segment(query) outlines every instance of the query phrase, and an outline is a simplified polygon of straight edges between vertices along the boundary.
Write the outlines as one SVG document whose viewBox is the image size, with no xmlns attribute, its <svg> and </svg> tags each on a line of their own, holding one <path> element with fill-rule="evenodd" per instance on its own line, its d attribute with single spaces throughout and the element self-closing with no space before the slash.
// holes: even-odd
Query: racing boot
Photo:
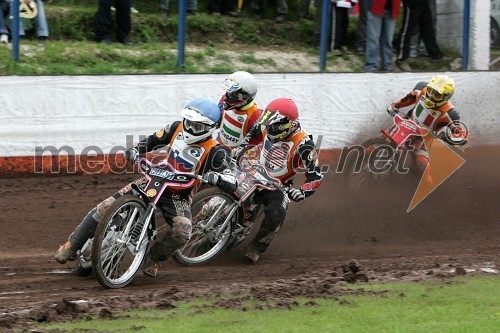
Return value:
<svg viewBox="0 0 500 333">
<path fill-rule="evenodd" d="M 151 253 L 149 253 L 148 255 L 147 253 L 145 260 L 144 259 L 143 274 L 145 275 L 154 278 L 156 277 L 160 269 L 160 266 L 157 260 L 154 259 Z"/>
<path fill-rule="evenodd" d="M 256 264 L 260 257 L 261 253 L 254 249 L 255 248 L 250 247 L 244 257 L 244 262 L 247 264 L 251 265 Z"/>
<path fill-rule="evenodd" d="M 74 247 L 69 240 L 67 242 L 60 246 L 58 250 L 55 252 L 54 257 L 58 263 L 63 264 L 64 264 L 68 261 L 71 261 L 76 259 L 77 250 Z"/>
<path fill-rule="evenodd" d="M 176 250 L 182 246 L 186 242 L 177 242 L 171 234 L 167 233 L 163 238 L 155 243 L 146 257 L 143 268 L 143 273 L 148 276 L 155 278 L 161 269 L 159 262 L 167 260 Z"/>
</svg>

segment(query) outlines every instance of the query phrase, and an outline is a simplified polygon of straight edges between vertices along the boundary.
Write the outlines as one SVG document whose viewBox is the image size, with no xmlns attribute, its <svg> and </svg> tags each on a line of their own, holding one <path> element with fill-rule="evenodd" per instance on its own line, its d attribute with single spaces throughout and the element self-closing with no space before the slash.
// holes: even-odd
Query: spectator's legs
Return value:
<svg viewBox="0 0 500 333">
<path fill-rule="evenodd" d="M 128 38 L 131 30 L 131 14 L 130 10 L 131 6 L 131 0 L 120 0 L 115 2 L 116 10 L 117 34 L 117 39 L 121 42 L 126 38 Z"/>
<path fill-rule="evenodd" d="M 161 10 L 168 11 L 169 9 L 169 0 L 160 0 L 159 3 L 159 9 Z"/>
<path fill-rule="evenodd" d="M 419 17 L 420 17 L 422 11 L 420 7 L 414 6 L 404 6 L 403 25 L 402 23 L 400 38 L 401 38 L 399 48 L 397 60 L 398 63 L 401 63 L 407 60 L 409 56 L 410 47 L 410 43 L 412 38 L 415 34 L 418 28 Z"/>
<path fill-rule="evenodd" d="M 390 10 L 386 10 L 384 16 L 382 26 L 380 43 L 381 53 L 380 51 L 381 59 L 381 67 L 382 71 L 392 71 L 392 61 L 393 47 L 392 47 L 395 28 L 396 24 L 396 20 L 392 18 L 392 14 Z"/>
<path fill-rule="evenodd" d="M 422 38 L 426 47 L 428 53 L 431 58 L 435 59 L 439 59 L 443 57 L 443 54 L 438 45 L 436 41 L 435 30 L 432 25 L 433 23 L 432 18 L 432 14 L 431 9 L 428 3 L 429 2 L 425 2 L 422 9 L 422 14 L 420 15 L 419 26 L 421 33 Z"/>
<path fill-rule="evenodd" d="M 349 9 L 341 7 L 335 7 L 335 37 L 333 50 L 340 50 L 341 46 L 345 46 L 345 39 L 347 35 L 349 15 Z"/>
<path fill-rule="evenodd" d="M 299 7 L 299 17 L 302 18 L 307 18 L 309 15 L 310 0 L 300 0 Z"/>
<path fill-rule="evenodd" d="M 382 24 L 382 17 L 374 14 L 369 10 L 367 13 L 367 31 L 366 42 L 365 61 L 364 70 L 370 72 L 377 71 L 378 67 L 378 59 L 380 52 L 380 44 Z"/>
<path fill-rule="evenodd" d="M 45 37 L 45 38 L 49 37 L 49 30 L 45 12 L 43 1 L 39 0 L 37 0 L 38 9 L 38 13 L 36 17 L 35 18 L 35 22 L 37 33 L 37 37 Z"/>
<path fill-rule="evenodd" d="M 367 23 L 367 6 L 368 8 L 367 0 L 359 0 L 359 11 L 357 29 L 355 42 L 354 47 L 357 52 L 365 52 L 366 45 Z"/>
<path fill-rule="evenodd" d="M 288 6 L 287 1 L 289 0 L 276 0 L 276 13 L 277 13 L 276 17 L 278 22 L 283 21 L 284 21 L 284 19 L 288 13 Z M 283 19 L 279 19 L 282 18 L 284 18 Z"/>
<path fill-rule="evenodd" d="M 188 13 L 195 13 L 197 10 L 197 0 L 188 0 L 188 6 L 187 4 Z"/>
<path fill-rule="evenodd" d="M 100 40 L 107 39 L 111 39 L 112 16 L 111 15 L 111 0 L 99 0 L 98 5 L 98 9 L 96 17 L 96 27 L 95 34 L 97 39 Z"/>
<path fill-rule="evenodd" d="M 5 2 L 1 2 L 0 5 L 0 34 L 4 34 L 7 35 L 9 34 L 8 31 L 5 18 L 9 13 L 10 11 L 10 7 L 9 3 Z"/>
</svg>

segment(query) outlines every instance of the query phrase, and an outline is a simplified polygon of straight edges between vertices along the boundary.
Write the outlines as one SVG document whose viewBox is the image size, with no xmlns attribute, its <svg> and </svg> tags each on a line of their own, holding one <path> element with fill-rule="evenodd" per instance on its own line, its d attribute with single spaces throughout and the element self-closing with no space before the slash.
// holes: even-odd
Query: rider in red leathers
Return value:
<svg viewBox="0 0 500 333">
<path fill-rule="evenodd" d="M 252 139 L 260 135 L 265 134 L 264 142 L 260 146 L 258 159 L 266 168 L 270 175 L 280 180 L 284 185 L 291 186 L 297 172 L 305 173 L 306 181 L 298 188 L 292 188 L 288 193 L 288 197 L 280 191 L 261 190 L 256 193 L 254 199 L 255 203 L 264 205 L 265 216 L 260 227 L 245 256 L 247 263 L 256 263 L 269 246 L 272 240 L 281 227 L 286 217 L 286 212 L 290 199 L 298 202 L 312 195 L 322 182 L 323 176 L 319 165 L 317 151 L 311 135 L 302 130 L 298 118 L 298 109 L 294 102 L 287 98 L 279 98 L 269 103 L 263 115 L 250 131 L 240 147 L 233 150 L 233 155 L 237 158 L 247 158 L 244 153 Z"/>
</svg>

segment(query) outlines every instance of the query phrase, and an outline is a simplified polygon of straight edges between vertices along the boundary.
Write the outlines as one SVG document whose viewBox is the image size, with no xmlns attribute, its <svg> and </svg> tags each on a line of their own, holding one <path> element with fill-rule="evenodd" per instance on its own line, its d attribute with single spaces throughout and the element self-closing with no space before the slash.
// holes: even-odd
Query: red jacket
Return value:
<svg viewBox="0 0 500 333">
<path fill-rule="evenodd" d="M 371 6 L 368 8 L 371 8 L 371 12 L 376 15 L 383 16 L 387 0 L 372 0 L 371 2 Z M 392 18 L 395 19 L 399 17 L 399 15 L 401 4 L 401 0 L 392 0 Z"/>
</svg>

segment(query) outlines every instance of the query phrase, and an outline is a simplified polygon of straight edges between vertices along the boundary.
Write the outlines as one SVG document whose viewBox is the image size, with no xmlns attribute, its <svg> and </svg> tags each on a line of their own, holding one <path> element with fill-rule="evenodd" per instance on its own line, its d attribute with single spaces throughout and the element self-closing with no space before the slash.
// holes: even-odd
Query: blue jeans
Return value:
<svg viewBox="0 0 500 333">
<path fill-rule="evenodd" d="M 191 11 L 196 11 L 197 9 L 197 0 L 188 0 L 187 8 Z M 159 3 L 159 8 L 163 10 L 169 10 L 169 4 L 170 0 L 160 0 Z"/>
<path fill-rule="evenodd" d="M 38 7 L 38 13 L 36 17 L 34 18 L 36 30 L 37 37 L 49 37 L 49 30 L 43 3 L 41 0 L 37 0 L 36 2 Z M 22 19 L 20 19 L 19 24 L 19 35 L 24 37 L 25 33 L 23 26 L 23 22 Z"/>
<path fill-rule="evenodd" d="M 380 55 L 381 71 L 392 71 L 392 44 L 395 30 L 396 20 L 392 18 L 391 11 L 387 9 L 382 17 L 374 14 L 370 11 L 367 12 L 367 39 L 364 70 L 367 71 L 378 71 L 378 59 Z"/>
</svg>

